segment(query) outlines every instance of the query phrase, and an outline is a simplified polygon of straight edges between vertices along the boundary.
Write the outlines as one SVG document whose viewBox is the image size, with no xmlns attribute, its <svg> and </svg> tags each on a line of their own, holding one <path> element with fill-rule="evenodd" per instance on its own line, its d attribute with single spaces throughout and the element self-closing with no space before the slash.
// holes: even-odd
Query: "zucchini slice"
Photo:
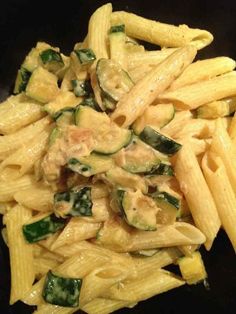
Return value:
<svg viewBox="0 0 236 314">
<path fill-rule="evenodd" d="M 43 50 L 39 55 L 44 67 L 45 68 L 49 71 L 54 72 L 54 73 L 61 69 L 64 65 L 64 63 L 60 53 L 58 51 L 51 49 L 45 49 L 47 50 Z"/>
<path fill-rule="evenodd" d="M 174 176 L 174 170 L 170 163 L 166 161 L 161 161 L 157 167 L 153 167 L 148 173 L 145 173 L 145 175 L 152 176 L 158 175 L 169 176 Z"/>
<path fill-rule="evenodd" d="M 68 216 L 92 216 L 92 206 L 93 204 L 91 198 L 91 187 L 84 187 L 80 189 L 76 191 L 76 190 L 67 191 L 54 194 L 54 209 L 55 213 L 62 217 Z"/>
<path fill-rule="evenodd" d="M 159 129 L 165 126 L 166 125 L 174 118 L 175 114 L 175 109 L 173 105 L 171 104 L 159 104 L 155 106 L 149 106 L 145 111 L 142 116 L 141 116 L 137 119 L 136 120 L 132 126 L 133 130 L 134 130 L 135 134 L 140 134 L 144 128 L 144 127 L 148 125 L 153 127 L 157 129 Z"/>
<path fill-rule="evenodd" d="M 58 127 L 61 127 L 65 125 L 73 124 L 74 120 L 74 108 L 72 107 L 67 107 L 58 111 L 53 115 L 53 119 L 55 120 Z"/>
<path fill-rule="evenodd" d="M 58 218 L 53 214 L 50 215 L 45 217 L 39 220 L 29 224 L 27 224 L 22 227 L 23 233 L 24 236 L 27 242 L 32 243 L 37 242 L 46 238 L 64 227 L 66 222 L 64 219 Z"/>
<path fill-rule="evenodd" d="M 96 60 L 96 57 L 92 49 L 78 49 L 73 51 L 75 52 L 75 53 L 81 64 L 82 65 L 86 65 L 90 64 Z"/>
<path fill-rule="evenodd" d="M 94 150 L 95 152 L 103 154 L 112 154 L 118 151 L 123 147 L 128 145 L 132 137 L 132 134 L 130 130 L 121 128 L 114 123 L 110 120 L 109 116 L 104 113 L 98 112 L 88 107 L 82 106 L 78 106 L 75 112 L 75 121 L 76 125 L 93 130 L 96 143 Z"/>
<path fill-rule="evenodd" d="M 49 147 L 55 143 L 56 139 L 60 137 L 62 134 L 61 129 L 57 127 L 54 127 L 51 132 L 49 136 Z"/>
<path fill-rule="evenodd" d="M 96 73 L 98 82 L 100 87 L 106 98 L 110 99 L 111 101 L 118 102 L 121 97 L 128 92 L 132 88 L 134 84 L 127 72 L 124 71 L 120 66 L 120 65 L 112 60 L 104 59 L 99 59 L 96 68 Z"/>
<path fill-rule="evenodd" d="M 76 158 L 71 158 L 68 162 L 67 167 L 73 171 L 78 173 L 86 177 L 89 177 L 96 174 L 108 171 L 113 165 L 113 161 L 110 157 L 97 154 L 94 153 L 86 157 L 82 157 L 78 159 Z"/>
<path fill-rule="evenodd" d="M 180 199 L 179 199 L 172 195 L 164 191 L 160 192 L 156 192 L 151 195 L 155 202 L 157 206 L 163 210 L 161 213 L 160 211 L 158 216 L 157 214 L 157 221 L 161 224 L 172 224 L 175 222 L 177 215 L 178 211 L 180 208 Z"/>
<path fill-rule="evenodd" d="M 158 132 L 149 126 L 146 126 L 140 134 L 139 136 L 141 140 L 160 152 L 171 156 L 178 152 L 182 146 L 182 145 L 169 138 L 162 134 Z"/>
<path fill-rule="evenodd" d="M 34 71 L 30 77 L 26 89 L 26 94 L 27 96 L 36 100 L 42 103 L 46 103 L 55 99 L 59 92 L 59 89 L 57 84 L 57 80 L 58 80 L 57 76 L 43 68 L 39 66 Z"/>
<path fill-rule="evenodd" d="M 121 33 L 119 32 L 124 33 L 125 33 L 125 25 L 123 24 L 119 24 L 121 25 L 117 25 L 111 26 L 110 30 L 110 34 L 117 33 Z"/>
<path fill-rule="evenodd" d="M 134 192 L 130 191 L 118 190 L 118 194 L 119 202 L 121 205 L 121 209 L 128 224 L 136 228 L 141 230 L 152 231 L 156 230 L 156 217 L 158 209 L 154 201 L 149 197 L 144 195 L 138 190 Z"/>
<path fill-rule="evenodd" d="M 22 92 L 25 91 L 27 85 L 31 75 L 31 72 L 22 67 L 18 71 L 15 83 L 14 90 L 14 94 L 17 94 Z"/>
<path fill-rule="evenodd" d="M 119 151 L 115 156 L 115 160 L 118 166 L 132 173 L 145 173 L 145 174 L 154 172 L 159 166 L 162 160 L 165 161 L 167 160 L 167 157 L 157 152 L 143 142 L 137 138 L 135 138 L 130 145 L 126 148 Z"/>
<path fill-rule="evenodd" d="M 54 118 L 55 114 L 57 117 L 57 112 L 58 112 L 66 108 L 74 108 L 81 103 L 81 99 L 76 97 L 73 92 L 67 91 L 60 91 L 56 98 L 45 105 L 44 106 L 44 110 L 48 113 Z"/>
<path fill-rule="evenodd" d="M 89 80 L 81 81 L 76 79 L 71 81 L 73 89 L 75 96 L 79 97 L 80 96 L 90 96 L 91 93 L 92 95 L 92 88 Z"/>
<path fill-rule="evenodd" d="M 86 106 L 91 108 L 95 110 L 96 111 L 101 112 L 101 109 L 96 101 L 94 97 L 91 96 L 86 98 L 80 103 L 80 106 Z"/>
<path fill-rule="evenodd" d="M 42 293 L 43 299 L 48 303 L 64 307 L 79 307 L 79 300 L 80 292 L 82 284 L 82 278 L 67 278 L 59 276 L 55 274 L 50 270 L 47 274 L 44 285 Z"/>
</svg>

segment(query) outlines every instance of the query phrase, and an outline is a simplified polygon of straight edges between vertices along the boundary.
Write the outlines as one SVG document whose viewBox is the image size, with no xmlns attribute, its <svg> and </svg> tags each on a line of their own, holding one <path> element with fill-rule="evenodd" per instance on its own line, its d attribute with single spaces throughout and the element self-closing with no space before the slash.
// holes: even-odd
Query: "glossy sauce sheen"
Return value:
<svg viewBox="0 0 236 314">
<path fill-rule="evenodd" d="M 46 3 L 27 0 L 9 0 L 1 3 L 0 22 L 0 99 L 4 100 L 12 90 L 17 70 L 29 50 L 40 40 L 46 41 L 53 45 L 61 47 L 62 52 L 67 53 L 71 50 L 74 44 L 85 36 L 89 17 L 95 9 L 108 1 L 88 0 L 80 0 L 61 3 L 53 0 Z M 208 275 L 209 289 L 205 288 L 203 284 L 182 287 L 157 296 L 147 301 L 142 302 L 132 310 L 126 309 L 118 311 L 119 314 L 158 313 L 164 314 L 215 313 L 236 314 L 236 263 L 234 251 L 223 231 L 221 231 L 214 243 L 212 250 L 207 254 L 203 247 L 201 250 Z M 199 58 L 226 56 L 236 59 L 236 2 L 232 0 L 218 1 L 191 0 L 181 1 L 167 0 L 163 1 L 149 0 L 121 0 L 119 1 L 112 1 L 114 10 L 126 10 L 150 18 L 173 24 L 186 24 L 190 26 L 208 30 L 213 33 L 215 38 L 212 44 L 199 53 Z M 19 302 L 11 307 L 8 305 L 10 281 L 8 255 L 6 247 L 1 240 L 0 253 L 0 266 L 1 270 L 0 291 L 0 313 L 5 314 L 26 314 L 34 312 L 32 307 L 28 307 Z"/>
</svg>

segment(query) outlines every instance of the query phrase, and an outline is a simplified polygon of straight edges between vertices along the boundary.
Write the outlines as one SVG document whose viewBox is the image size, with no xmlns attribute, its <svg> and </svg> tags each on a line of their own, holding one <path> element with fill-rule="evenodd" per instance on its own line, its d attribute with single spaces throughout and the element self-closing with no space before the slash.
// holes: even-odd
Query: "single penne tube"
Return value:
<svg viewBox="0 0 236 314">
<path fill-rule="evenodd" d="M 231 140 L 234 146 L 236 143 L 236 113 L 235 113 L 232 119 L 229 129 L 229 133 Z"/>
<path fill-rule="evenodd" d="M 208 149 L 209 145 L 209 144 L 207 141 L 207 140 L 195 138 L 196 137 L 186 136 L 184 137 L 178 138 L 178 142 L 183 145 L 184 145 L 188 144 L 186 145 L 190 146 L 195 155 L 197 156 L 203 153 Z"/>
<path fill-rule="evenodd" d="M 147 75 L 149 71 L 150 72 L 153 68 L 153 66 L 148 65 L 144 64 L 140 66 L 129 70 L 129 75 L 134 83 L 136 83 Z"/>
<path fill-rule="evenodd" d="M 86 276 L 84 277 L 83 282 L 81 289 L 80 296 L 80 301 L 81 307 L 87 303 L 100 296 L 104 294 L 109 288 L 117 283 L 122 281 L 126 278 L 128 273 L 128 269 L 120 265 L 115 263 L 111 264 L 112 263 L 108 263 L 102 266 L 97 267 Z"/>
<path fill-rule="evenodd" d="M 235 95 L 236 93 L 236 76 L 228 76 L 218 76 L 209 80 L 206 80 L 182 87 L 173 91 L 167 91 L 158 96 L 159 101 L 164 102 L 172 102 L 177 108 L 182 109 L 188 109 L 192 110 L 210 102 Z"/>
<path fill-rule="evenodd" d="M 189 85 L 203 80 L 207 80 L 219 75 L 232 71 L 235 67 L 235 61 L 229 57 L 225 57 L 221 56 L 223 57 L 218 57 L 209 59 L 201 60 L 195 62 L 189 65 L 184 71 L 171 85 L 169 90 L 175 90 L 186 85 Z"/>
<path fill-rule="evenodd" d="M 110 18 L 112 11 L 112 3 L 108 3 L 100 7 L 94 12 L 90 18 L 88 28 L 88 47 L 93 50 L 96 56 L 96 60 L 99 60 L 101 58 L 108 58 L 107 41 L 107 36 L 110 26 Z M 95 68 L 96 62 L 94 62 L 92 66 L 93 70 Z"/>
<path fill-rule="evenodd" d="M 5 102 L 1 104 L 0 115 L 0 134 L 10 134 L 29 124 L 38 120 L 45 116 L 45 114 L 42 110 L 42 106 L 38 103 L 27 97 L 23 94 L 20 94 L 16 96 L 10 96 Z"/>
<path fill-rule="evenodd" d="M 129 302 L 138 302 L 149 298 L 156 295 L 160 294 L 177 287 L 184 285 L 185 281 L 169 272 L 165 270 L 161 269 L 154 269 L 148 274 L 142 275 L 131 281 L 127 282 L 123 282 L 123 284 L 119 286 L 113 286 L 102 296 L 107 298 L 126 301 Z"/>
<path fill-rule="evenodd" d="M 128 68 L 129 72 L 132 69 L 137 68 L 145 64 L 147 66 L 154 66 L 160 63 L 164 60 L 175 51 L 178 49 L 176 48 L 168 48 L 164 49 L 158 50 L 139 52 L 134 52 L 127 55 L 128 61 Z"/>
<path fill-rule="evenodd" d="M 50 259 L 42 258 L 36 258 L 38 259 L 34 259 L 34 264 L 35 276 L 38 280 L 39 279 L 45 275 L 46 275 L 48 271 L 57 267 L 58 266 L 58 262 L 54 260 Z"/>
<path fill-rule="evenodd" d="M 207 31 L 203 30 L 190 28 L 186 25 L 175 26 L 173 25 L 162 23 L 144 18 L 134 14 L 122 11 L 114 12 L 111 16 L 111 21 L 112 25 L 125 23 L 127 35 L 132 37 L 146 41 L 151 43 L 156 44 L 162 47 L 181 47 L 190 44 L 194 45 L 197 49 L 201 49 L 208 45 L 212 42 L 213 38 L 212 34 Z"/>
<path fill-rule="evenodd" d="M 79 307 L 68 308 L 59 306 L 58 305 L 46 304 L 43 303 L 38 305 L 37 310 L 34 311 L 33 314 L 71 314 L 76 312 L 77 310 L 78 312 Z"/>
<path fill-rule="evenodd" d="M 80 241 L 96 237 L 97 231 L 98 231 L 100 227 L 100 223 L 95 223 L 86 221 L 79 217 L 72 217 L 69 222 L 56 240 L 52 245 L 51 248 L 53 250 L 61 246 L 66 245 L 72 244 L 73 242 Z"/>
<path fill-rule="evenodd" d="M 44 117 L 46 118 L 41 119 L 36 122 L 29 125 L 21 129 L 14 133 L 0 137 L 0 160 L 3 160 L 19 148 L 28 143 L 38 134 L 47 128 L 51 121 L 48 117 Z"/>
<path fill-rule="evenodd" d="M 3 202 L 14 201 L 14 197 L 15 193 L 27 189 L 36 185 L 36 183 L 32 175 L 24 175 L 18 179 L 9 181 L 0 181 L 0 202 Z"/>
<path fill-rule="evenodd" d="M 136 305 L 136 304 L 124 301 L 118 300 L 114 300 L 103 298 L 96 298 L 86 304 L 81 308 L 85 313 L 90 314 L 107 314 L 112 313 L 115 311 L 124 307 L 132 307 Z"/>
<path fill-rule="evenodd" d="M 221 118 L 217 119 L 216 128 L 212 141 L 210 148 L 210 152 L 211 151 L 217 154 L 222 160 L 226 169 L 231 185 L 236 195 L 236 161 L 235 159 L 236 149 L 231 140 L 228 133 L 224 127 Z"/>
<path fill-rule="evenodd" d="M 161 63 L 155 67 L 142 79 L 136 83 L 129 93 L 125 94 L 118 103 L 116 109 L 111 115 L 111 119 L 119 125 L 125 127 L 126 127 L 133 123 L 145 110 L 156 98 L 160 94 L 161 94 L 184 69 L 191 63 L 194 58 L 196 54 L 196 49 L 192 46 L 187 46 L 177 50 L 168 57 Z"/>
<path fill-rule="evenodd" d="M 195 252 L 199 247 L 199 245 L 186 245 L 188 246 L 184 245 L 186 246 L 178 246 L 178 249 L 183 255 L 188 256 L 192 256 L 193 252 Z"/>
<path fill-rule="evenodd" d="M 202 160 L 202 166 L 205 177 L 208 184 L 210 188 L 216 204 L 218 212 L 220 218 L 225 231 L 227 234 L 236 252 L 236 230 L 235 226 L 236 222 L 236 199 L 235 194 L 230 182 L 223 162 L 220 157 L 213 153 L 210 152 L 204 156 Z"/>
<path fill-rule="evenodd" d="M 54 196 L 53 192 L 49 186 L 46 186 L 42 184 L 38 183 L 38 185 L 37 186 L 28 188 L 22 191 L 17 192 L 14 194 L 14 198 L 18 203 L 23 205 L 33 210 L 40 211 L 51 211 L 53 208 L 53 196 Z"/>
<path fill-rule="evenodd" d="M 50 128 L 46 128 L 48 129 L 43 130 L 40 134 L 36 135 L 34 139 L 8 157 L 0 164 L 0 170 L 1 174 L 0 178 L 3 180 L 16 179 L 22 176 L 33 169 L 34 164 L 45 152 L 50 132 Z"/>
<path fill-rule="evenodd" d="M 224 98 L 226 99 L 217 100 L 201 106 L 197 108 L 197 117 L 199 118 L 212 119 L 222 118 L 230 115 L 235 112 L 236 108 L 236 97 L 234 96 L 235 97 Z"/>
<path fill-rule="evenodd" d="M 181 222 L 177 222 L 172 225 L 159 226 L 157 231 L 149 231 L 151 232 L 140 231 L 132 234 L 131 239 L 131 243 L 128 249 L 126 250 L 130 251 L 134 251 L 146 249 L 158 248 L 176 246 L 181 245 L 196 244 L 200 244 L 204 243 L 206 239 L 203 233 L 198 229 L 192 225 L 188 223 Z"/>
<path fill-rule="evenodd" d="M 22 226 L 29 220 L 32 214 L 31 211 L 19 205 L 16 205 L 6 214 L 5 219 L 10 256 L 11 276 L 11 286 L 10 305 L 21 299 L 31 288 L 34 281 L 35 274 L 34 270 L 33 259 L 33 248 L 25 240 L 23 236 L 22 230 Z"/>
<path fill-rule="evenodd" d="M 174 169 L 177 180 L 179 181 L 180 187 L 186 199 L 193 218 L 195 224 L 203 233 L 206 237 L 205 247 L 208 251 L 210 249 L 215 238 L 217 234 L 221 224 L 215 204 L 211 193 L 203 175 L 201 169 L 199 165 L 196 157 L 194 153 L 189 145 L 183 145 L 181 149 L 177 154 L 177 157 Z M 188 243 L 191 244 L 199 244 L 197 243 Z"/>
</svg>

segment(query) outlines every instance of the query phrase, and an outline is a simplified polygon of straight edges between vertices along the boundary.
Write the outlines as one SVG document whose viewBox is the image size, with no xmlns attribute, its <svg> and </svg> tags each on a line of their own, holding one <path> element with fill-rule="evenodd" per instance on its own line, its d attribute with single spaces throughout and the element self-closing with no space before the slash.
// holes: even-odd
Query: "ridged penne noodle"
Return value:
<svg viewBox="0 0 236 314">
<path fill-rule="evenodd" d="M 150 51 L 132 53 L 127 55 L 128 61 L 128 70 L 130 71 L 131 69 L 138 68 L 143 65 L 147 66 L 146 67 L 150 66 L 154 66 L 160 63 L 164 60 L 175 51 L 178 49 L 176 48 L 166 48 L 166 49 Z"/>
<path fill-rule="evenodd" d="M 192 121 L 193 116 L 190 110 L 185 110 L 183 111 L 176 112 L 174 117 L 167 125 L 162 128 L 162 132 L 168 136 L 173 137 L 174 139 L 175 134 L 180 131 L 182 130 L 184 124 L 185 125 L 191 119 Z"/>
<path fill-rule="evenodd" d="M 42 258 L 38 258 L 36 259 L 38 260 L 34 259 L 34 265 L 35 275 L 37 279 L 39 279 L 43 276 L 47 274 L 48 271 L 57 267 L 59 263 L 57 261 L 50 259 Z"/>
<path fill-rule="evenodd" d="M 234 191 L 231 185 L 224 165 L 221 159 L 217 155 L 212 153 L 207 153 L 204 157 L 202 161 L 202 166 L 205 177 L 213 195 L 222 224 L 236 252 L 236 227 L 235 229 L 236 221 L 236 199 Z"/>
<path fill-rule="evenodd" d="M 107 44 L 107 36 L 110 26 L 110 18 L 112 11 L 112 7 L 111 3 L 108 3 L 100 7 L 94 12 L 90 18 L 89 22 L 88 31 L 88 47 L 92 49 L 94 52 L 96 56 L 96 60 L 99 60 L 101 58 L 108 58 Z M 96 63 L 97 62 L 94 62 L 93 67 L 94 68 Z"/>
<path fill-rule="evenodd" d="M 130 282 L 123 282 L 122 285 L 118 286 L 117 285 L 112 287 L 105 293 L 105 297 L 113 299 L 121 300 L 129 302 L 138 302 L 167 291 L 174 288 L 184 285 L 185 281 L 169 272 L 161 269 L 153 269 L 151 273 L 139 276 L 138 278 Z"/>
<path fill-rule="evenodd" d="M 37 310 L 32 313 L 35 314 L 71 314 L 76 312 L 79 308 L 79 307 L 70 308 L 66 307 L 56 306 L 58 305 L 44 304 L 39 304 Z"/>
<path fill-rule="evenodd" d="M 18 203 L 23 205 L 33 210 L 40 211 L 51 211 L 53 208 L 53 197 L 54 195 L 50 187 L 46 186 L 42 184 L 38 183 L 38 185 L 34 187 L 30 187 L 22 191 L 17 192 L 14 194 L 14 198 Z"/>
<path fill-rule="evenodd" d="M 118 103 L 116 109 L 111 115 L 111 119 L 119 125 L 125 127 L 126 127 L 133 123 L 156 98 L 160 94 L 164 91 L 181 72 L 191 63 L 194 58 L 196 54 L 196 49 L 192 46 L 187 46 L 177 50 L 168 57 L 161 63 L 155 67 L 141 80 L 131 89 L 129 93 L 125 94 Z"/>
<path fill-rule="evenodd" d="M 14 133 L 0 137 L 0 160 L 2 160 L 9 156 L 11 154 L 16 150 L 24 145 L 30 141 L 38 134 L 44 130 L 50 124 L 51 120 L 47 117 L 44 118 L 21 129 Z"/>
<path fill-rule="evenodd" d="M 218 75 L 219 75 L 232 71 L 235 67 L 235 61 L 232 59 L 228 57 L 218 57 L 214 58 L 202 60 L 197 61 L 189 65 L 184 71 L 171 85 L 169 90 L 175 90 L 186 85 L 190 85 L 197 82 L 210 79 Z"/>
<path fill-rule="evenodd" d="M 184 109 L 195 109 L 205 104 L 209 103 L 213 101 L 232 96 L 236 94 L 236 76 L 219 76 L 209 80 L 198 82 L 190 85 L 184 86 L 180 88 L 173 91 L 167 91 L 158 96 L 159 101 L 163 102 L 170 102 L 174 104 L 177 108 Z"/>
<path fill-rule="evenodd" d="M 143 65 L 140 66 L 132 69 L 130 70 L 129 71 L 129 75 L 134 83 L 136 83 L 140 80 L 144 78 L 148 73 L 149 72 L 153 69 L 153 66 L 151 66 L 143 64 Z"/>
<path fill-rule="evenodd" d="M 81 290 L 80 297 L 80 301 L 81 307 L 87 303 L 98 297 L 102 295 L 112 286 L 120 282 L 126 278 L 128 274 L 128 269 L 118 264 L 114 263 L 112 264 L 108 263 L 100 267 L 97 267 L 91 272 L 83 279 L 83 284 Z"/>
<path fill-rule="evenodd" d="M 190 28 L 186 25 L 175 26 L 173 25 L 158 22 L 151 20 L 149 20 L 134 14 L 122 11 L 112 13 L 111 20 L 112 25 L 125 23 L 127 35 L 136 38 L 149 42 L 156 44 L 162 47 L 181 47 L 190 44 L 194 45 L 197 49 L 201 49 L 208 45 L 212 42 L 213 38 L 212 34 L 204 30 Z"/>
<path fill-rule="evenodd" d="M 236 141 L 236 113 L 235 113 L 232 119 L 232 120 L 229 130 L 229 134 L 232 142 L 235 147 Z"/>
<path fill-rule="evenodd" d="M 25 240 L 23 236 L 22 230 L 22 226 L 29 220 L 32 214 L 29 210 L 19 205 L 15 205 L 6 215 L 5 220 L 7 231 L 7 235 L 9 246 L 10 254 L 11 276 L 11 287 L 10 304 L 14 303 L 20 299 L 31 289 L 34 279 L 33 251 L 32 247 Z"/>
<path fill-rule="evenodd" d="M 42 106 L 36 102 L 30 99 L 23 94 L 20 94 L 16 96 L 10 96 L 5 102 L 1 104 L 0 117 L 0 134 L 9 134 L 15 132 L 21 128 L 25 126 L 42 118 L 46 114 L 42 110 Z"/>
<path fill-rule="evenodd" d="M 157 231 L 152 231 L 148 232 L 142 231 L 136 232 L 136 234 L 132 234 L 131 243 L 130 248 L 127 250 L 132 251 L 164 247 L 169 247 L 182 245 L 195 244 L 200 244 L 204 243 L 206 239 L 202 232 L 192 225 L 188 223 L 181 222 L 177 222 L 172 225 L 159 226 Z"/>
<path fill-rule="evenodd" d="M 199 139 L 194 137 L 188 136 L 184 137 L 178 138 L 178 142 L 182 144 L 182 145 L 186 145 L 187 144 L 189 146 L 196 156 L 197 156 L 203 153 L 208 149 L 209 145 L 208 141 L 203 139 Z"/>
<path fill-rule="evenodd" d="M 119 309 L 124 307 L 128 307 L 130 308 L 136 305 L 136 304 L 124 301 L 107 299 L 103 298 L 96 298 L 91 301 L 83 306 L 82 305 L 82 309 L 85 313 L 92 314 L 108 314 L 113 312 Z"/>
<path fill-rule="evenodd" d="M 0 181 L 0 202 L 4 202 L 13 201 L 15 193 L 35 186 L 37 184 L 36 183 L 32 175 L 25 175 L 20 178 L 15 180 L 8 181 L 6 185 L 6 182 L 4 181 Z"/>
<path fill-rule="evenodd" d="M 69 222 L 63 230 L 59 236 L 53 244 L 51 248 L 53 250 L 59 247 L 67 244 L 68 245 L 74 243 L 72 242 L 80 241 L 96 237 L 97 231 L 98 231 L 100 227 L 100 223 L 94 223 L 86 221 L 79 217 L 72 217 Z"/>
<path fill-rule="evenodd" d="M 50 132 L 50 129 L 45 129 L 39 134 L 35 136 L 33 140 L 26 144 L 4 160 L 0 165 L 0 171 L 1 173 L 0 178 L 6 181 L 19 178 L 28 172 L 32 171 L 35 162 L 45 153 L 46 149 L 46 144 L 47 144 Z"/>
<path fill-rule="evenodd" d="M 178 153 L 176 162 L 175 167 L 175 173 L 180 185 L 180 187 L 185 196 L 196 226 L 203 232 L 206 237 L 205 247 L 209 250 L 217 234 L 221 224 L 214 201 L 203 175 L 195 155 L 194 153 L 188 145 L 184 145 Z M 197 243 L 188 243 L 191 244 L 199 244 Z"/>
</svg>

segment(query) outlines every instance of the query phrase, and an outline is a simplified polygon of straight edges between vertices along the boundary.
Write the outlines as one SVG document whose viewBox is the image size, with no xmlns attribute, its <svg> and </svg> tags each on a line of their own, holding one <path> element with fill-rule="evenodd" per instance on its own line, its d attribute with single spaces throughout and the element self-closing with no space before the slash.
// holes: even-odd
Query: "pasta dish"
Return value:
<svg viewBox="0 0 236 314">
<path fill-rule="evenodd" d="M 195 61 L 198 51 L 211 43 L 214 37 L 210 32 L 185 25 L 176 26 L 151 20 L 125 11 L 112 12 L 112 5 L 107 3 L 96 10 L 89 19 L 87 35 L 82 42 L 78 42 L 69 56 L 64 55 L 59 48 L 44 42 L 38 42 L 26 56 L 18 71 L 13 92 L 0 106 L 0 213 L 4 216 L 2 234 L 10 254 L 11 278 L 10 304 L 20 301 L 36 307 L 35 314 L 70 314 L 80 310 L 89 314 L 108 314 L 125 307 L 133 308 L 140 301 L 186 284 L 192 285 L 207 280 L 207 272 L 199 250 L 202 245 L 210 251 L 219 230 L 224 229 L 235 251 L 236 248 L 236 120 L 236 82 L 235 61 L 226 56 Z M 180 276 L 164 268 L 170 264 L 178 264 Z M 148 42 L 157 46 L 156 50 L 147 50 L 142 42 Z"/>
</svg>

